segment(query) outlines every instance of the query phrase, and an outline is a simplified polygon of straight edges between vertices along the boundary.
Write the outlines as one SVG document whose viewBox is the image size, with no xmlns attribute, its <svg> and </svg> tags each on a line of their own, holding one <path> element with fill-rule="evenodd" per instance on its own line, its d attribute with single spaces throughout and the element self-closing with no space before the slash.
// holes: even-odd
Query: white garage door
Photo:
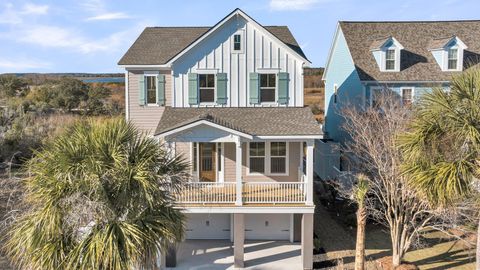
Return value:
<svg viewBox="0 0 480 270">
<path fill-rule="evenodd" d="M 230 214 L 187 214 L 187 220 L 186 239 L 230 239 Z"/>
<path fill-rule="evenodd" d="M 290 214 L 245 214 L 245 238 L 249 240 L 290 240 Z"/>
</svg>

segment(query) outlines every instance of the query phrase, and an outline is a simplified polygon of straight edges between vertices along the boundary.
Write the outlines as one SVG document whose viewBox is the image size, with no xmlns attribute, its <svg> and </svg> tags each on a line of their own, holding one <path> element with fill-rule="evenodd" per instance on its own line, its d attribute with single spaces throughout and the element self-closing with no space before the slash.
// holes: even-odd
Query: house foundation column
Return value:
<svg viewBox="0 0 480 270">
<path fill-rule="evenodd" d="M 313 269 L 313 213 L 307 213 L 302 215 L 302 222 L 301 245 L 301 253 L 302 259 L 303 269 L 308 270 Z"/>
<path fill-rule="evenodd" d="M 244 214 L 234 214 L 234 267 L 237 268 L 243 268 L 244 266 L 244 251 L 245 229 L 245 225 Z"/>
<path fill-rule="evenodd" d="M 313 176 L 314 172 L 313 167 L 314 143 L 314 140 L 309 140 L 307 141 L 306 162 L 306 203 L 308 205 L 313 205 Z"/>
<path fill-rule="evenodd" d="M 242 205 L 242 147 L 241 142 L 239 137 L 237 137 L 236 144 L 236 158 L 235 162 L 236 166 L 236 198 L 235 205 Z"/>
</svg>

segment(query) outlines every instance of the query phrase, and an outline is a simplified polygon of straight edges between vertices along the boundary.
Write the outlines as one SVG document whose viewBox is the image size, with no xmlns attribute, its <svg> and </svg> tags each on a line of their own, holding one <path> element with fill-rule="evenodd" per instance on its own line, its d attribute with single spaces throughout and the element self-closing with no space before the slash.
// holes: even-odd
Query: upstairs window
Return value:
<svg viewBox="0 0 480 270">
<path fill-rule="evenodd" d="M 402 104 L 405 106 L 410 106 L 413 102 L 413 89 L 411 88 L 402 88 Z"/>
<path fill-rule="evenodd" d="M 157 99 L 156 95 L 157 93 L 157 78 L 154 74 L 153 76 L 145 76 L 146 90 L 147 90 L 146 93 L 147 104 L 155 104 L 157 103 Z"/>
<path fill-rule="evenodd" d="M 241 35 L 239 34 L 235 34 L 234 36 L 233 43 L 233 47 L 234 51 L 240 51 L 242 50 L 241 45 Z"/>
<path fill-rule="evenodd" d="M 215 101 L 215 75 L 213 74 L 199 74 L 199 99 L 200 103 L 210 103 Z"/>
<path fill-rule="evenodd" d="M 275 102 L 276 82 L 276 74 L 260 74 L 260 102 Z"/>
<path fill-rule="evenodd" d="M 388 49 L 387 51 L 386 49 L 385 56 L 386 61 L 385 64 L 385 70 L 395 70 L 395 49 Z"/>
<path fill-rule="evenodd" d="M 453 70 L 457 69 L 458 57 L 458 49 L 454 48 L 450 48 L 448 51 L 448 68 L 449 70 Z"/>
</svg>

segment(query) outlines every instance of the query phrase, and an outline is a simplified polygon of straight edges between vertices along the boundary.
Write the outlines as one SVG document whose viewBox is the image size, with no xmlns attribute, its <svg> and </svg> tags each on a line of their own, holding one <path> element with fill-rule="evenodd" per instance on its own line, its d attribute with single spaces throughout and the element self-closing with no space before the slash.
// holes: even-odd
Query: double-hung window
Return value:
<svg viewBox="0 0 480 270">
<path fill-rule="evenodd" d="M 385 70 L 395 70 L 395 49 L 387 49 L 385 53 Z"/>
<path fill-rule="evenodd" d="M 402 103 L 404 106 L 408 106 L 412 104 L 413 100 L 413 89 L 411 88 L 402 88 Z"/>
<path fill-rule="evenodd" d="M 276 74 L 260 74 L 260 102 L 275 102 L 276 90 Z"/>
<path fill-rule="evenodd" d="M 458 55 L 458 49 L 454 48 L 450 48 L 448 51 L 448 68 L 449 70 L 453 70 L 457 69 Z"/>
<path fill-rule="evenodd" d="M 234 51 L 240 51 L 242 50 L 241 45 L 241 34 L 235 34 L 234 36 L 233 43 L 233 47 Z"/>
<path fill-rule="evenodd" d="M 156 75 L 147 75 L 145 76 L 146 90 L 146 96 L 147 104 L 155 104 L 157 103 L 157 99 L 156 95 L 157 93 L 157 79 Z"/>
<path fill-rule="evenodd" d="M 275 174 L 281 174 L 286 173 L 286 142 L 271 142 L 270 145 L 270 173 Z"/>
<path fill-rule="evenodd" d="M 265 173 L 265 142 L 251 142 L 249 146 L 249 158 L 250 172 L 253 173 Z"/>
<path fill-rule="evenodd" d="M 199 74 L 199 99 L 200 103 L 208 103 L 215 102 L 215 75 L 213 74 Z"/>
</svg>

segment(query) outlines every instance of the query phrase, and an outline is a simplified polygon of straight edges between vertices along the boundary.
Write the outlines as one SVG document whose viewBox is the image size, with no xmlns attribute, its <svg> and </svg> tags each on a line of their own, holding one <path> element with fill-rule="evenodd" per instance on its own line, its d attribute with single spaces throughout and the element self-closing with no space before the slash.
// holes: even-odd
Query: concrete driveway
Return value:
<svg viewBox="0 0 480 270">
<path fill-rule="evenodd" d="M 234 269 L 233 264 L 233 244 L 227 240 L 188 240 L 181 243 L 177 255 L 177 268 L 168 268 L 166 269 L 179 270 L 207 270 Z M 290 270 L 301 269 L 301 247 L 299 243 L 292 243 L 284 241 L 247 241 L 245 245 L 245 269 L 256 270 Z"/>
</svg>

